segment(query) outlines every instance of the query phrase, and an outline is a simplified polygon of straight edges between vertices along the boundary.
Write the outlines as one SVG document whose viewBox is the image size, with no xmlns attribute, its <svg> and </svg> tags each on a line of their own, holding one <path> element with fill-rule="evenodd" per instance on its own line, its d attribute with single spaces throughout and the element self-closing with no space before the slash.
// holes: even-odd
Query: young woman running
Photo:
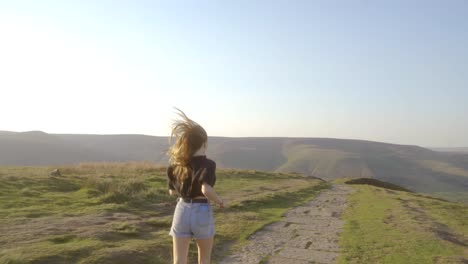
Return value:
<svg viewBox="0 0 468 264">
<path fill-rule="evenodd" d="M 198 248 L 198 264 L 209 264 L 213 245 L 213 239 L 215 232 L 213 213 L 210 201 L 215 203 L 224 209 L 224 202 L 216 193 L 213 188 L 216 181 L 216 163 L 206 157 L 205 153 L 207 146 L 207 133 L 201 126 L 186 116 L 181 110 L 177 109 L 181 119 L 175 121 L 172 127 L 171 140 L 175 137 L 176 141 L 169 149 L 170 163 L 167 170 L 169 194 L 179 196 L 173 217 L 172 226 L 169 234 L 173 237 L 173 254 L 174 264 L 186 264 L 187 262 L 190 239 L 195 238 Z"/>
</svg>

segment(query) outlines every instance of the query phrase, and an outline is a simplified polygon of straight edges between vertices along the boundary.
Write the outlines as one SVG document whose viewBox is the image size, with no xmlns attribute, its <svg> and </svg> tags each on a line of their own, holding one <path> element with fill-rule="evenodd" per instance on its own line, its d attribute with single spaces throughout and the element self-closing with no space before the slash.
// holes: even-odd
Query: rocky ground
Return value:
<svg viewBox="0 0 468 264">
<path fill-rule="evenodd" d="M 347 197 L 353 190 L 350 186 L 335 184 L 331 189 L 323 191 L 313 200 L 305 204 L 288 211 L 285 215 L 282 221 L 271 224 L 267 226 L 250 237 L 248 244 L 234 255 L 228 256 L 218 263 L 225 264 L 238 263 L 247 264 L 252 264 L 265 263 L 274 264 L 279 263 L 284 264 L 335 263 L 340 253 L 340 248 L 338 244 L 339 238 L 344 222 L 340 217 L 346 205 Z"/>
</svg>

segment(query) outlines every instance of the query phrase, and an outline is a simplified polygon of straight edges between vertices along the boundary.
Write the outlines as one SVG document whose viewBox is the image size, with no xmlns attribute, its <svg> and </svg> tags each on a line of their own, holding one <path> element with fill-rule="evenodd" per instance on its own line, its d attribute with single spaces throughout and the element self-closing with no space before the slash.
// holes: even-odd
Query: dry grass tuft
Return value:
<svg viewBox="0 0 468 264">
<path fill-rule="evenodd" d="M 64 174 L 73 174 L 92 173 L 119 174 L 131 172 L 165 172 L 165 167 L 156 164 L 148 161 L 133 161 L 131 162 L 125 162 L 121 163 L 117 162 L 92 162 L 80 163 L 76 165 L 65 166 L 60 169 Z"/>
</svg>

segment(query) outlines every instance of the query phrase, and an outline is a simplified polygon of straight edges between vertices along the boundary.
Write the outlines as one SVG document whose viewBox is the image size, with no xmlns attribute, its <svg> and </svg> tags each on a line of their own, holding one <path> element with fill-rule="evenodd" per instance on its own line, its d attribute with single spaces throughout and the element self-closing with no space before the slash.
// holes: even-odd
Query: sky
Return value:
<svg viewBox="0 0 468 264">
<path fill-rule="evenodd" d="M 321 137 L 358 139 L 437 147 L 468 147 L 468 26 L 468 2 L 463 0 L 435 1 L 368 1 L 364 0 L 340 1 L 289 0 L 191 1 L 106 1 L 19 1 L 0 0 L 0 130 L 15 131 L 39 130 L 51 133 L 169 135 L 171 121 L 176 117 L 173 107 L 178 107 L 207 130 L 209 136 L 247 137 Z"/>
</svg>

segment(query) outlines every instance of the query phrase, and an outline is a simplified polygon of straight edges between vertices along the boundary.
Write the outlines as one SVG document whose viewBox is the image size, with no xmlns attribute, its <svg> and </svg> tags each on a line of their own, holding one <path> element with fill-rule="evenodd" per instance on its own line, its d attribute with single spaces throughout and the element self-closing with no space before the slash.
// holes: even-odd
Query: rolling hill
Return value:
<svg viewBox="0 0 468 264">
<path fill-rule="evenodd" d="M 435 151 L 447 152 L 460 153 L 468 153 L 468 147 L 459 147 L 455 148 L 429 148 Z"/>
<path fill-rule="evenodd" d="M 281 172 L 295 172 L 330 180 L 343 177 L 352 178 L 364 177 L 374 178 L 403 186 L 414 191 L 428 193 L 453 200 L 468 201 L 468 154 L 462 153 L 440 152 L 416 146 L 391 144 L 371 141 L 324 138 L 242 138 L 210 137 L 207 155 L 216 161 L 219 168 L 229 168 Z M 37 131 L 19 133 L 15 132 L 0 132 L 0 165 L 26 166 L 72 164 L 83 162 L 94 162 L 149 161 L 163 165 L 168 163 L 165 153 L 168 147 L 168 138 L 142 135 L 88 135 L 66 134 L 49 134 Z"/>
</svg>

